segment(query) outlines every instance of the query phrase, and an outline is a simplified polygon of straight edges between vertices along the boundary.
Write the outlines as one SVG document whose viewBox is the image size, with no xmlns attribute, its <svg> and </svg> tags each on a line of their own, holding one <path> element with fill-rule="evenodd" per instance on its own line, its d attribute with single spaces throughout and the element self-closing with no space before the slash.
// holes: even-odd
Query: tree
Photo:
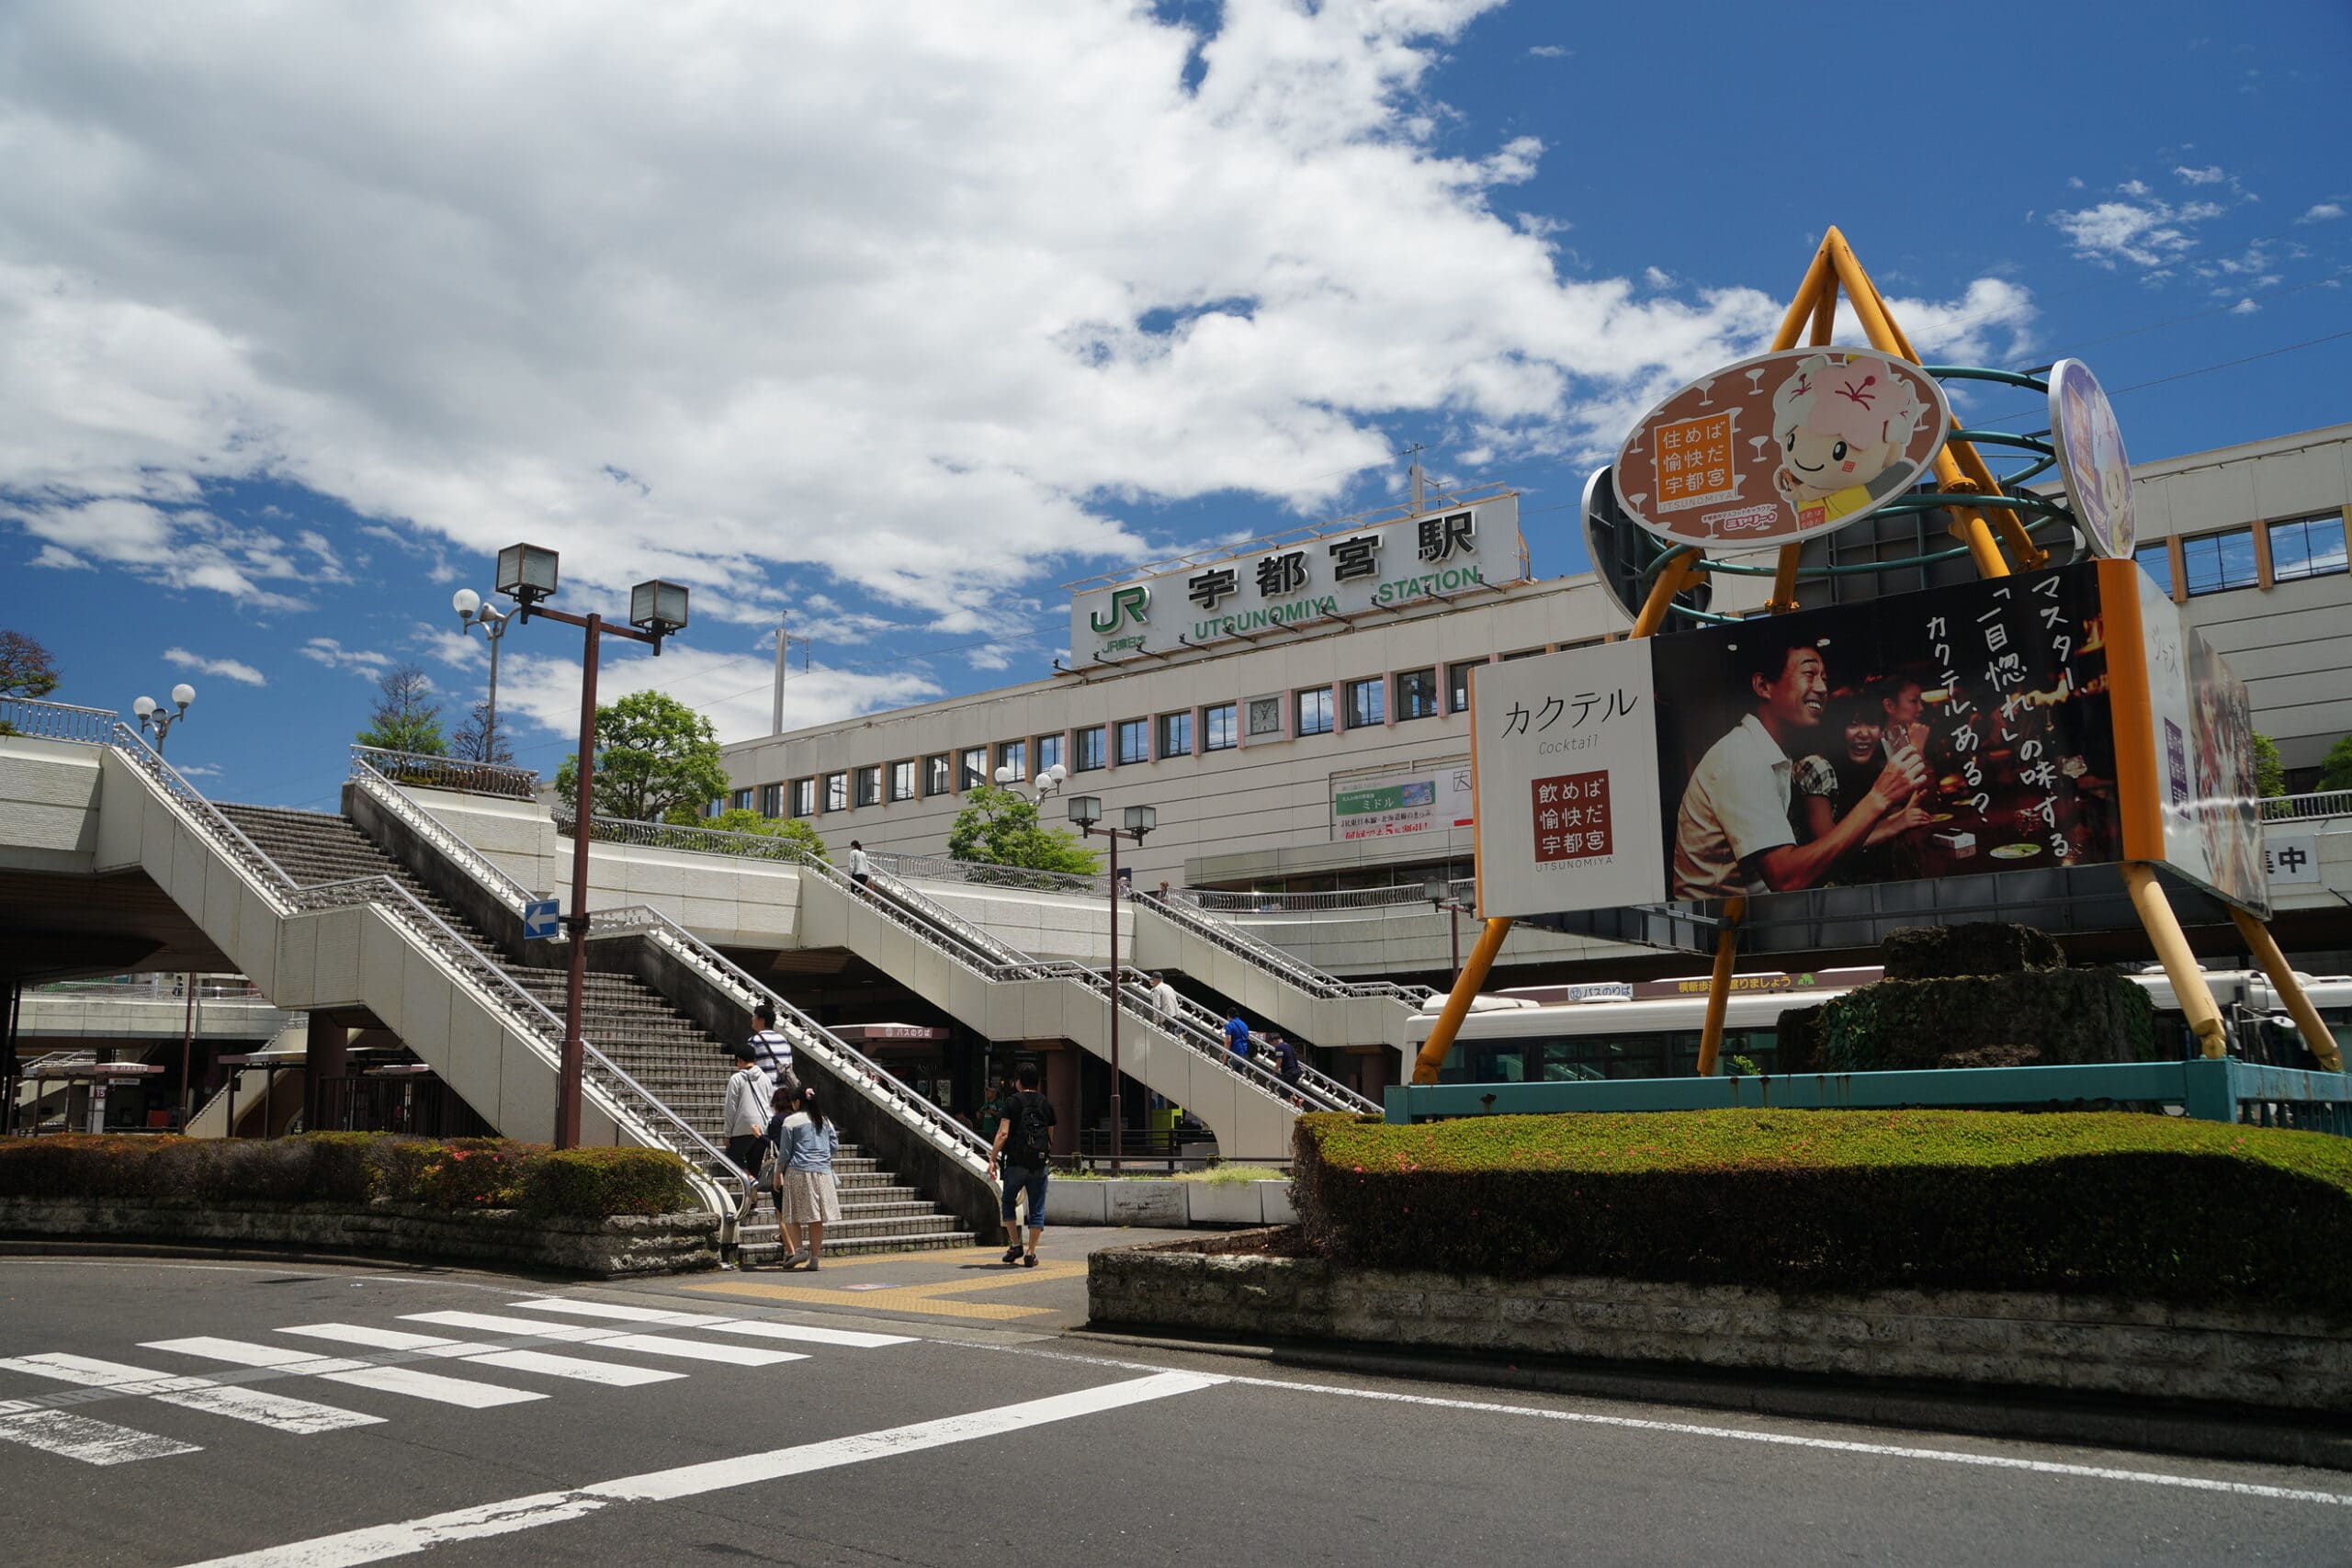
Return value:
<svg viewBox="0 0 2352 1568">
<path fill-rule="evenodd" d="M 948 854 L 957 860 L 1044 871 L 1090 874 L 1098 870 L 1097 856 L 1067 829 L 1041 827 L 1036 804 L 1011 790 L 983 784 L 967 793 L 967 805 L 959 812 L 950 829 L 947 843 Z"/>
<path fill-rule="evenodd" d="M 43 698 L 59 685 L 59 676 L 51 654 L 37 640 L 13 630 L 0 630 L 0 697 Z"/>
<path fill-rule="evenodd" d="M 727 794 L 728 779 L 712 726 L 700 713 L 667 694 L 650 691 L 631 694 L 596 710 L 596 814 L 632 820 L 690 824 L 700 821 L 706 804 Z M 576 795 L 577 753 L 567 757 L 556 776 L 560 797 L 569 802 Z"/>
<path fill-rule="evenodd" d="M 2316 786 L 2321 791 L 2352 790 L 2352 735 L 2346 735 L 2334 744 L 2323 761 Z"/>
<path fill-rule="evenodd" d="M 2257 795 L 2265 798 L 2283 796 L 2287 794 L 2282 759 L 2274 741 L 2260 732 L 2253 732 L 2252 739 Z"/>
<path fill-rule="evenodd" d="M 393 667 L 378 679 L 379 695 L 371 710 L 371 724 L 356 737 L 357 744 L 390 751 L 436 756 L 446 755 L 448 748 L 442 730 L 440 705 L 430 700 L 434 687 L 421 666 L 412 662 Z"/>
<path fill-rule="evenodd" d="M 721 830 L 778 840 L 777 858 L 831 862 L 822 837 L 808 822 L 796 818 L 772 818 L 748 808 L 733 807 L 699 825 Z"/>
<path fill-rule="evenodd" d="M 514 765 L 514 758 L 506 728 L 503 726 L 494 730 L 490 728 L 488 704 L 484 702 L 471 705 L 465 721 L 451 740 L 450 754 L 459 760 L 504 766 Z"/>
</svg>

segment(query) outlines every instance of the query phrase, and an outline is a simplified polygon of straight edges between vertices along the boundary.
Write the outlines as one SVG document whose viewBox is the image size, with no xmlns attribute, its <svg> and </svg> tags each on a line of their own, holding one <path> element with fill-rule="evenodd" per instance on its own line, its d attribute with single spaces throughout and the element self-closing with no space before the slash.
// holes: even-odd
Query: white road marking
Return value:
<svg viewBox="0 0 2352 1568">
<path fill-rule="evenodd" d="M 211 1560 L 197 1568 L 342 1568 L 419 1552 L 444 1544 L 503 1535 L 582 1517 L 616 1504 L 673 1500 L 1001 1435 L 1207 1388 L 1227 1381 L 1214 1375 L 1160 1371 L 1151 1376 L 1065 1394 L 855 1436 L 636 1475 L 568 1491 L 548 1492 Z"/>
<path fill-rule="evenodd" d="M 286 1433 L 305 1436 L 380 1423 L 381 1417 L 203 1378 L 175 1377 L 130 1365 L 61 1353 L 51 1353 L 19 1358 L 0 1358 L 1 1368 L 129 1395 L 151 1397 L 162 1402 L 266 1427 Z"/>
<path fill-rule="evenodd" d="M 513 1307 L 659 1325 L 696 1327 L 746 1336 L 860 1348 L 871 1348 L 915 1342 L 911 1337 L 781 1323 L 556 1298 L 540 1298 L 507 1303 Z"/>
<path fill-rule="evenodd" d="M 276 1347 L 209 1337 L 147 1342 L 146 1348 L 282 1371 L 296 1374 L 469 1408 L 486 1408 L 544 1399 L 544 1393 L 457 1379 L 401 1367 L 380 1367 L 345 1359 L 321 1358 Z"/>
<path fill-rule="evenodd" d="M 535 1335 L 644 1353 L 747 1367 L 758 1367 L 807 1359 L 803 1354 L 641 1334 L 467 1312 L 435 1312 L 403 1315 L 403 1320 L 517 1335 Z"/>
<path fill-rule="evenodd" d="M 511 1349 L 493 1345 L 356 1325 L 331 1323 L 285 1327 L 277 1332 L 395 1350 L 414 1350 L 477 1364 L 533 1372 L 615 1387 L 631 1387 L 684 1378 L 686 1373 L 600 1361 L 530 1349 Z"/>
<path fill-rule="evenodd" d="M 0 1416 L 0 1438 L 86 1463 L 105 1466 L 201 1450 L 200 1447 L 55 1410 Z"/>
</svg>

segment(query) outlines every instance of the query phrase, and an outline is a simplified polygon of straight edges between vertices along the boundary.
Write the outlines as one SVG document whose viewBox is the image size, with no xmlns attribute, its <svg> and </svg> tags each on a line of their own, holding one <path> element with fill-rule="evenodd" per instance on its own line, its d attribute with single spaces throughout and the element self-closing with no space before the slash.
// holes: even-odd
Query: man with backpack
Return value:
<svg viewBox="0 0 2352 1568">
<path fill-rule="evenodd" d="M 789 1040 L 775 1029 L 775 1010 L 771 1002 L 762 999 L 753 1010 L 754 1030 L 748 1042 L 748 1049 L 770 1079 L 769 1090 L 797 1084 L 793 1068 L 793 1052 Z"/>
<path fill-rule="evenodd" d="M 1041 1074 L 1035 1062 L 1023 1062 L 1016 1072 L 1017 1091 L 1005 1101 L 989 1162 L 989 1177 L 998 1179 L 1001 1161 L 1002 1215 L 1009 1245 L 1001 1261 L 1035 1269 L 1044 1225 L 1050 1146 L 1050 1131 L 1055 1124 L 1055 1109 L 1040 1090 Z M 1028 1236 L 1024 1253 L 1016 1223 L 1015 1199 L 1025 1191 L 1027 1201 Z"/>
<path fill-rule="evenodd" d="M 770 1101 L 775 1089 L 759 1062 L 754 1045 L 747 1043 L 735 1049 L 732 1068 L 725 1091 L 722 1129 L 729 1160 L 754 1180 L 747 1187 L 738 1225 L 751 1222 L 756 1207 Z"/>
</svg>

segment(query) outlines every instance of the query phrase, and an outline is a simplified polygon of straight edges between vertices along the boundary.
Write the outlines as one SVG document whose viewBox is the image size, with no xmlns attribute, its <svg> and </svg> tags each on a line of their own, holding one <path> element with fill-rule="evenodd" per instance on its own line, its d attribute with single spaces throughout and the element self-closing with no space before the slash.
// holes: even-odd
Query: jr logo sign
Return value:
<svg viewBox="0 0 2352 1568">
<path fill-rule="evenodd" d="M 1142 584 L 1131 584 L 1118 589 L 1113 593 L 1107 614 L 1098 611 L 1090 615 L 1090 626 L 1098 636 L 1108 636 L 1116 632 L 1125 622 L 1130 619 L 1139 625 L 1147 622 L 1151 592 L 1149 587 Z"/>
</svg>

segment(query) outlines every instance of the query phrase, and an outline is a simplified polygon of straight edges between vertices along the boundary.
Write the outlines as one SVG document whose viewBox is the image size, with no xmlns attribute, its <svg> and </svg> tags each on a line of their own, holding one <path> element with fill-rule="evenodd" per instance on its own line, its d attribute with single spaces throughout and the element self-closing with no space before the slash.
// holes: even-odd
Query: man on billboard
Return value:
<svg viewBox="0 0 2352 1568">
<path fill-rule="evenodd" d="M 1705 752 L 1685 787 L 1678 816 L 1673 859 L 1674 898 L 1697 899 L 1814 887 L 1891 816 L 1908 827 L 1906 806 L 1927 784 L 1927 770 L 1918 751 L 1889 731 L 1883 739 L 1884 764 L 1866 791 L 1822 831 L 1804 839 L 1792 817 L 1793 758 L 1821 750 L 1818 732 L 1830 694 L 1827 669 L 1817 637 L 1795 636 L 1760 626 L 1742 639 L 1741 666 L 1752 694 L 1753 709 Z"/>
</svg>

